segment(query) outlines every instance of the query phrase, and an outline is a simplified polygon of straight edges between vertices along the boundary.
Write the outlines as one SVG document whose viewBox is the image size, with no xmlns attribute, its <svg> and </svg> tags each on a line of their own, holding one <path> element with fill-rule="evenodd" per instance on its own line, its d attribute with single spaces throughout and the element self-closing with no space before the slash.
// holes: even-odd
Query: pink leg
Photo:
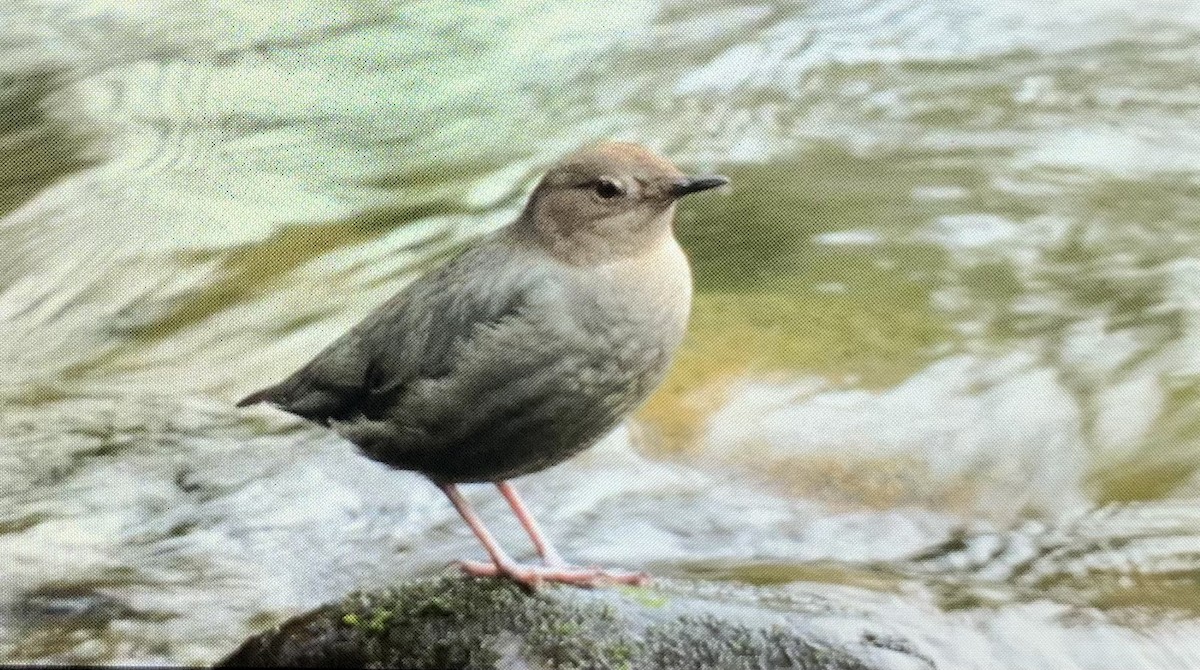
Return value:
<svg viewBox="0 0 1200 670">
<path fill-rule="evenodd" d="M 530 537 L 538 554 L 546 565 L 554 567 L 564 567 L 565 565 L 560 556 L 541 532 L 541 529 L 524 504 L 513 485 L 506 481 L 496 482 L 497 487 L 509 504 L 519 521 Z"/>
<path fill-rule="evenodd" d="M 535 588 L 545 581 L 563 583 L 586 587 L 592 587 L 604 583 L 617 583 L 637 585 L 646 583 L 648 576 L 642 573 L 611 573 L 596 569 L 581 569 L 556 566 L 522 566 L 515 563 L 495 541 L 454 484 L 438 484 L 483 545 L 492 560 L 491 564 L 468 561 L 461 561 L 460 566 L 467 574 L 478 577 L 488 577 L 505 576 L 531 588 Z"/>
<path fill-rule="evenodd" d="M 454 484 L 441 484 L 440 487 L 450 500 L 460 515 L 465 521 L 482 544 L 497 568 L 501 566 L 511 566 L 515 564 L 494 539 Z"/>
</svg>

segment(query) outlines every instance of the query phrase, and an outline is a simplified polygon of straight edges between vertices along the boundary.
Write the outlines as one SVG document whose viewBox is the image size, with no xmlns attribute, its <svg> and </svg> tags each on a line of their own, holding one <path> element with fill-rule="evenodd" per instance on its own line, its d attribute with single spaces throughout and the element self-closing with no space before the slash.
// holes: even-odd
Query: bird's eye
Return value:
<svg viewBox="0 0 1200 670">
<path fill-rule="evenodd" d="M 609 179 L 600 179 L 595 182 L 594 187 L 595 192 L 600 198 L 607 199 L 616 198 L 624 193 L 624 189 L 617 183 Z"/>
</svg>

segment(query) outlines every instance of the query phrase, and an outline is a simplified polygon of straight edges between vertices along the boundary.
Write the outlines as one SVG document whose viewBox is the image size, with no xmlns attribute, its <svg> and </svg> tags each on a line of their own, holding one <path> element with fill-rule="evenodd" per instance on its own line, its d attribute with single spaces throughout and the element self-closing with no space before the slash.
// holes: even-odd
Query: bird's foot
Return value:
<svg viewBox="0 0 1200 670">
<path fill-rule="evenodd" d="M 476 577 L 502 577 L 511 579 L 530 589 L 534 589 L 545 583 L 560 583 L 589 588 L 605 585 L 624 585 L 641 586 L 650 582 L 650 576 L 643 572 L 608 571 L 596 567 L 580 568 L 563 565 L 553 566 L 501 565 L 471 561 L 461 561 L 457 563 L 464 573 Z"/>
</svg>

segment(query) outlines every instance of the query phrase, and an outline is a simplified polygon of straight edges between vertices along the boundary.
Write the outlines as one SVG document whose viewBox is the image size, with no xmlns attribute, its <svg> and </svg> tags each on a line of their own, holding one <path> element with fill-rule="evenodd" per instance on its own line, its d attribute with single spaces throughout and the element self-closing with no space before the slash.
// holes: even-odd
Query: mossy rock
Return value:
<svg viewBox="0 0 1200 670">
<path fill-rule="evenodd" d="M 341 602 L 320 608 L 250 639 L 217 666 L 322 666 L 430 669 L 712 669 L 793 668 L 809 670 L 877 670 L 855 655 L 804 637 L 793 624 L 795 615 L 725 602 L 677 587 L 596 589 L 590 591 L 567 587 L 546 587 L 531 595 L 507 581 L 459 578 L 446 578 L 410 583 L 382 593 L 352 595 Z"/>
</svg>

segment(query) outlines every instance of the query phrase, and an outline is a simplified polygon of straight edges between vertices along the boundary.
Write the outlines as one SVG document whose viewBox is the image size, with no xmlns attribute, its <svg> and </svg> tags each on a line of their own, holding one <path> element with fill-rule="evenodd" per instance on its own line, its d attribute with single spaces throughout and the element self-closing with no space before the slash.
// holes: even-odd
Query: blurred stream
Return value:
<svg viewBox="0 0 1200 670">
<path fill-rule="evenodd" d="M 710 1 L 443 2 L 10 0 L 0 5 L 0 662 L 212 663 L 251 633 L 349 591 L 435 573 L 480 550 L 436 488 L 367 461 L 334 436 L 269 409 L 234 411 L 232 400 L 287 373 L 458 244 L 510 221 L 544 167 L 577 145 L 609 136 L 646 143 L 688 168 L 731 175 L 733 190 L 683 207 L 677 231 L 693 262 L 698 289 L 690 333 L 669 379 L 633 422 L 584 457 L 518 482 L 565 554 L 581 563 L 610 563 L 675 577 L 768 584 L 784 593 L 826 594 L 845 608 L 822 624 L 832 636 L 898 635 L 941 668 L 1073 669 L 1200 668 L 1200 7 L 1191 0 L 924 1 L 838 0 L 745 4 Z M 497 495 L 483 487 L 468 493 L 513 552 L 530 555 Z"/>
</svg>

